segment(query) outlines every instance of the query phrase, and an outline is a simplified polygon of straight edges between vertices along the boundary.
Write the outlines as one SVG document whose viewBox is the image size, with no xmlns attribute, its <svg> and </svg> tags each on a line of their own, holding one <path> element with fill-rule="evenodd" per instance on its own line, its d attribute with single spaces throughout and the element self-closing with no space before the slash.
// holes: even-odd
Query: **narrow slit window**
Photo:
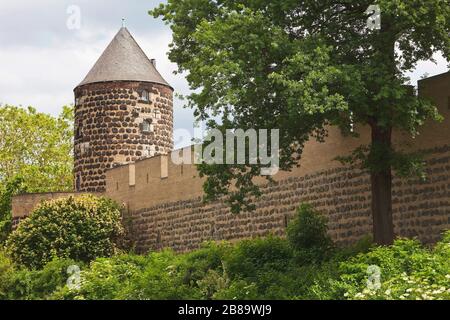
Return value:
<svg viewBox="0 0 450 320">
<path fill-rule="evenodd" d="M 81 176 L 78 174 L 76 177 L 76 191 L 79 191 L 81 188 Z"/>
</svg>

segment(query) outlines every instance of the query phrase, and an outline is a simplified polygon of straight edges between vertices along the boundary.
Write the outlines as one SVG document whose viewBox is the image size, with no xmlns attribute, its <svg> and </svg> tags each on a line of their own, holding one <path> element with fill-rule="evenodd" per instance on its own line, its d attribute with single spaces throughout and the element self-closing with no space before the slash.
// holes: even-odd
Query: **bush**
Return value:
<svg viewBox="0 0 450 320">
<path fill-rule="evenodd" d="M 80 288 L 73 288 L 71 289 L 66 286 L 53 294 L 53 298 L 57 299 L 72 300 L 100 300 L 127 299 L 127 289 L 132 283 L 137 281 L 138 277 L 143 273 L 147 262 L 146 257 L 129 254 L 115 256 L 111 258 L 98 258 L 91 262 L 89 266 L 80 269 Z"/>
<path fill-rule="evenodd" d="M 254 283 L 250 283 L 250 284 L 243 280 L 235 280 L 225 287 L 220 289 L 213 295 L 213 299 L 220 300 L 255 300 L 261 297 L 257 292 L 257 287 Z"/>
<path fill-rule="evenodd" d="M 170 250 L 143 255 L 125 254 L 97 258 L 86 265 L 68 259 L 56 258 L 49 262 L 40 270 L 32 270 L 14 264 L 8 256 L 0 250 L 0 299 L 129 299 L 133 300 L 148 299 L 170 300 L 189 299 L 230 299 L 234 300 L 257 299 L 450 299 L 450 231 L 446 233 L 441 241 L 432 249 L 425 247 L 415 240 L 398 239 L 392 246 L 379 247 L 372 245 L 370 238 L 365 238 L 351 247 L 331 249 L 331 242 L 326 234 L 325 220 L 307 206 L 301 206 L 296 220 L 291 224 L 289 241 L 274 236 L 241 241 L 235 244 L 210 242 L 189 253 L 177 254 Z M 66 286 L 69 276 L 67 266 L 78 265 L 81 269 L 79 288 Z M 370 266 L 378 266 L 380 273 L 380 287 L 375 289 L 368 286 Z M 72 200 L 72 208 L 78 212 L 81 206 Z M 312 233 L 314 237 L 310 242 L 303 238 Z M 69 219 L 68 224 L 70 229 L 73 224 Z M 303 258 L 299 264 L 298 257 Z"/>
<path fill-rule="evenodd" d="M 230 244 L 225 242 L 221 243 L 209 242 L 205 242 L 200 249 L 191 252 L 184 255 L 184 257 L 180 262 L 184 270 L 183 281 L 186 284 L 193 285 L 195 286 L 199 280 L 203 279 L 210 270 L 214 270 L 219 272 L 223 272 L 223 262 L 226 255 L 234 249 Z"/>
<path fill-rule="evenodd" d="M 327 285 L 323 290 L 332 293 L 330 297 L 352 299 L 393 299 L 397 300 L 410 299 L 417 300 L 450 299 L 450 232 L 447 232 L 442 241 L 437 244 L 433 250 L 425 248 L 416 240 L 404 239 L 397 239 L 393 245 L 388 247 L 375 247 L 367 253 L 360 254 L 340 264 L 340 278 L 336 281 Z M 379 268 L 379 281 L 375 282 L 377 277 L 372 277 L 376 272 L 375 268 Z M 373 284 L 368 286 L 368 281 Z"/>
<path fill-rule="evenodd" d="M 34 299 L 38 300 L 45 299 L 51 299 L 53 293 L 66 285 L 67 280 L 69 276 L 67 273 L 67 268 L 75 263 L 74 261 L 65 259 L 56 259 L 46 264 L 44 268 L 40 270 L 30 270 L 14 266 L 12 262 L 4 252 L 0 252 L 0 300 L 10 299 L 17 300 L 29 300 Z"/>
<path fill-rule="evenodd" d="M 332 245 L 332 241 L 327 232 L 327 220 L 313 209 L 309 204 L 302 204 L 297 211 L 297 215 L 293 221 L 288 225 L 287 232 L 287 238 L 290 244 L 295 251 L 297 256 L 302 263 L 320 262 L 329 256 Z"/>
<path fill-rule="evenodd" d="M 183 261 L 186 255 L 178 255 L 169 250 L 156 253 L 150 253 L 146 258 L 146 265 L 142 272 L 131 282 L 123 292 L 123 297 L 134 300 L 138 299 L 164 300 L 175 300 L 198 299 L 202 299 L 199 288 L 190 284 L 186 284 L 184 281 L 185 270 Z"/>
<path fill-rule="evenodd" d="M 117 252 L 117 243 L 124 232 L 120 222 L 121 216 L 119 208 L 114 202 L 108 199 L 95 197 L 91 195 L 75 197 L 71 197 L 43 202 L 31 214 L 28 218 L 23 221 L 7 240 L 7 248 L 15 262 L 31 268 L 40 268 L 55 257 L 68 258 L 83 262 L 88 262 L 98 257 L 105 257 L 110 256 Z"/>
<path fill-rule="evenodd" d="M 254 281 L 258 274 L 264 271 L 282 271 L 286 270 L 291 262 L 293 256 L 293 252 L 288 243 L 283 239 L 276 237 L 270 236 L 266 238 L 258 238 L 250 240 L 244 240 L 238 243 L 233 250 L 229 252 L 225 258 L 225 264 L 229 273 L 232 278 L 244 277 Z"/>
<path fill-rule="evenodd" d="M 5 300 L 8 296 L 8 292 L 11 281 L 11 279 L 14 273 L 14 267 L 12 262 L 10 258 L 2 251 L 0 251 L 0 300 Z"/>
</svg>

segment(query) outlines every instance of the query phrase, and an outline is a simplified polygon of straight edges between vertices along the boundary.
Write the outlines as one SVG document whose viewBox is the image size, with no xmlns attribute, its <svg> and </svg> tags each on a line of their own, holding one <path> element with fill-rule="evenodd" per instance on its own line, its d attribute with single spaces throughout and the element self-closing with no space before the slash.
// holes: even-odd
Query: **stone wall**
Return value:
<svg viewBox="0 0 450 320">
<path fill-rule="evenodd" d="M 76 191 L 102 192 L 105 187 L 105 171 L 117 165 L 133 162 L 141 158 L 167 153 L 173 149 L 172 135 L 173 121 L 173 90 L 167 86 L 145 82 L 121 81 L 89 84 L 75 88 L 75 143 L 74 147 L 75 163 L 74 171 L 75 175 L 75 187 Z M 146 94 L 143 99 L 144 89 Z"/>
<path fill-rule="evenodd" d="M 263 187 L 263 196 L 255 202 L 257 209 L 251 213 L 231 214 L 227 206 L 220 202 L 203 204 L 201 200 L 203 179 L 199 178 L 195 166 L 187 164 L 174 165 L 166 154 L 105 170 L 105 195 L 124 205 L 127 219 L 139 250 L 157 249 L 171 247 L 178 251 L 186 251 L 197 247 L 205 240 L 236 240 L 272 234 L 283 236 L 288 222 L 301 202 L 309 202 L 328 217 L 331 237 L 339 243 L 350 243 L 371 232 L 372 226 L 370 207 L 370 187 L 368 174 L 354 168 L 342 167 L 334 158 L 339 155 L 346 155 L 358 146 L 369 142 L 370 132 L 366 127 L 355 127 L 360 135 L 358 139 L 342 136 L 337 128 L 330 128 L 328 138 L 324 144 L 311 140 L 306 144 L 300 166 L 289 172 L 279 172 L 274 178 L 275 182 L 269 185 L 263 180 L 257 181 Z M 399 132 L 394 132 L 394 145 L 406 151 L 425 151 L 427 160 L 427 178 L 424 182 L 416 178 L 405 179 L 393 178 L 393 214 L 396 234 L 400 236 L 416 236 L 425 242 L 437 241 L 442 231 L 450 228 L 450 72 L 442 75 L 424 80 L 419 83 L 420 94 L 433 100 L 445 118 L 442 123 L 430 122 L 423 127 L 420 135 L 413 139 Z M 13 205 L 14 217 L 22 200 L 17 196 Z"/>
<path fill-rule="evenodd" d="M 370 182 L 368 174 L 357 169 L 339 167 L 300 176 L 293 175 L 262 187 L 263 196 L 256 201 L 256 211 L 248 213 L 232 214 L 223 202 L 204 204 L 200 195 L 191 197 L 187 194 L 177 200 L 160 202 L 148 207 L 130 208 L 137 195 L 136 191 L 128 192 L 126 198 L 119 199 L 107 191 L 107 195 L 122 201 L 132 222 L 131 227 L 139 251 L 171 247 L 179 252 L 196 248 L 204 241 L 213 240 L 237 240 L 271 234 L 283 236 L 288 222 L 292 218 L 299 203 L 308 202 L 328 217 L 330 234 L 335 241 L 341 244 L 352 243 L 372 231 L 372 223 L 370 205 Z M 397 236 L 416 237 L 427 243 L 438 240 L 442 231 L 450 228 L 450 145 L 428 150 L 427 178 L 424 182 L 417 178 L 405 179 L 393 178 L 393 211 L 395 231 Z M 124 173 L 122 182 L 128 181 L 129 177 Z"/>
<path fill-rule="evenodd" d="M 175 166 L 167 157 L 155 157 L 107 171 L 106 195 L 123 204 L 127 211 L 138 248 L 143 251 L 165 247 L 171 247 L 179 251 L 189 250 L 197 247 L 205 240 L 236 240 L 269 234 L 284 235 L 286 225 L 301 202 L 311 203 L 328 217 L 331 237 L 339 243 L 351 243 L 371 232 L 372 224 L 370 205 L 370 183 L 368 174 L 354 168 L 343 167 L 333 158 L 350 153 L 355 147 L 369 142 L 369 128 L 355 128 L 361 134 L 359 139 L 342 136 L 336 128 L 331 128 L 325 144 L 310 140 L 305 147 L 300 167 L 288 172 L 277 173 L 273 186 L 260 181 L 264 195 L 255 202 L 257 210 L 251 213 L 231 214 L 224 203 L 203 204 L 201 200 L 203 179 L 199 178 L 194 165 Z M 394 133 L 394 145 L 406 151 L 424 151 L 427 161 L 427 180 L 422 181 L 417 178 L 405 179 L 393 178 L 393 213 L 396 234 L 400 236 L 417 237 L 426 242 L 437 241 L 442 231 L 450 228 L 450 73 L 420 82 L 420 94 L 433 99 L 446 119 L 443 123 L 429 122 L 422 130 L 422 134 L 412 139 L 401 133 Z"/>
</svg>

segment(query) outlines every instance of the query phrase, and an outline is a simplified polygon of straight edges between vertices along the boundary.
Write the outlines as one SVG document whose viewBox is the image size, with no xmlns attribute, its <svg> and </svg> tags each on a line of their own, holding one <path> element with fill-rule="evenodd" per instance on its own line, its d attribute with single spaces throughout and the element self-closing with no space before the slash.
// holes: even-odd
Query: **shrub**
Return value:
<svg viewBox="0 0 450 320">
<path fill-rule="evenodd" d="M 219 289 L 213 296 L 213 299 L 222 300 L 255 300 L 261 297 L 257 292 L 257 287 L 254 283 L 250 283 L 250 284 L 243 280 L 235 280 L 230 283 L 227 287 Z"/>
<path fill-rule="evenodd" d="M 286 240 L 276 237 L 270 236 L 266 238 L 257 238 L 249 240 L 244 240 L 236 244 L 235 248 L 228 253 L 225 258 L 225 263 L 227 270 L 232 278 L 245 277 L 253 281 L 259 273 L 266 271 L 285 271 L 291 262 L 293 256 L 293 252 Z"/>
<path fill-rule="evenodd" d="M 53 293 L 66 285 L 69 274 L 67 274 L 67 268 L 72 265 L 76 264 L 74 261 L 66 259 L 55 259 L 46 264 L 44 268 L 40 270 L 31 270 L 14 266 L 10 260 L 5 255 L 0 253 L 0 299 L 29 300 L 34 299 L 38 300 L 45 299 L 51 299 Z"/>
<path fill-rule="evenodd" d="M 145 267 L 138 277 L 133 280 L 124 292 L 124 298 L 136 300 L 136 299 L 167 300 L 201 299 L 202 297 L 199 288 L 190 284 L 186 284 L 184 281 L 185 270 L 183 261 L 185 257 L 184 255 L 177 255 L 170 250 L 166 250 L 161 252 L 150 253 L 146 258 L 146 263 Z"/>
<path fill-rule="evenodd" d="M 11 280 L 12 277 L 14 273 L 14 269 L 13 264 L 10 258 L 2 251 L 0 251 L 0 300 L 6 299 L 7 297 L 8 292 Z"/>
<path fill-rule="evenodd" d="M 146 263 L 146 257 L 129 254 L 115 256 L 111 258 L 98 258 L 91 262 L 89 266 L 80 269 L 80 288 L 75 288 L 71 289 L 66 286 L 53 294 L 53 298 L 69 300 L 73 299 L 78 300 L 102 300 L 123 299 L 127 299 L 127 289 L 132 282 L 136 282 L 139 276 L 143 273 Z"/>
<path fill-rule="evenodd" d="M 290 244 L 295 251 L 297 256 L 303 263 L 318 262 L 323 260 L 328 256 L 332 247 L 332 241 L 327 232 L 327 220 L 313 209 L 309 204 L 302 204 L 297 211 L 297 215 L 294 220 L 289 223 L 287 230 L 287 237 Z"/>
<path fill-rule="evenodd" d="M 198 286 L 203 297 L 210 299 L 216 296 L 218 292 L 222 292 L 229 288 L 230 280 L 225 270 L 222 274 L 212 269 L 210 269 L 204 276 L 201 280 L 197 281 Z"/>
<path fill-rule="evenodd" d="M 200 249 L 191 252 L 184 255 L 183 259 L 181 261 L 182 267 L 184 270 L 183 283 L 195 286 L 199 280 L 203 279 L 210 270 L 214 270 L 219 272 L 223 272 L 223 261 L 225 257 L 234 248 L 228 243 L 224 242 L 220 243 L 212 242 L 205 242 Z"/>
<path fill-rule="evenodd" d="M 425 248 L 416 240 L 398 239 L 391 247 L 375 247 L 370 252 L 359 255 L 341 263 L 340 268 L 341 275 L 340 279 L 331 285 L 327 290 L 333 291 L 339 296 L 349 299 L 424 299 L 428 300 L 435 299 L 450 299 L 450 232 L 446 233 L 443 240 L 438 243 L 433 250 Z M 369 266 L 375 266 L 379 268 L 379 286 L 368 286 L 370 271 Z"/>
<path fill-rule="evenodd" d="M 7 240 L 7 247 L 14 261 L 31 268 L 40 268 L 55 257 L 68 258 L 83 262 L 88 262 L 98 257 L 110 256 L 118 251 L 117 243 L 123 232 L 120 220 L 121 216 L 118 206 L 112 201 L 108 199 L 95 197 L 91 195 L 71 197 L 43 202 L 34 210 L 28 218 L 23 221 Z"/>
</svg>

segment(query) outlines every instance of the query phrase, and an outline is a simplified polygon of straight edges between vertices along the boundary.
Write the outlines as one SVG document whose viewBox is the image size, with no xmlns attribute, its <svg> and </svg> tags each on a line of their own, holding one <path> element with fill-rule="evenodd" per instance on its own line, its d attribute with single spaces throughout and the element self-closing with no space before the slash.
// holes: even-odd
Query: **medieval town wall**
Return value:
<svg viewBox="0 0 450 320">
<path fill-rule="evenodd" d="M 300 167 L 288 172 L 280 172 L 275 177 L 275 183 L 269 185 L 261 181 L 263 196 L 255 201 L 257 209 L 253 212 L 234 215 L 222 201 L 205 205 L 202 201 L 202 185 L 204 180 L 199 177 L 194 165 L 174 165 L 168 156 L 156 157 L 107 171 L 106 195 L 123 204 L 131 220 L 137 246 L 142 250 L 170 247 L 180 251 L 196 248 L 205 240 L 237 240 L 271 234 L 284 235 L 286 225 L 301 202 L 309 202 L 329 218 L 330 235 L 339 243 L 354 242 L 372 230 L 370 184 L 369 175 L 356 168 L 344 167 L 334 160 L 336 156 L 349 154 L 355 147 L 369 142 L 369 128 L 356 128 L 361 138 L 343 137 L 337 128 L 331 128 L 326 143 L 311 141 L 306 144 Z M 395 177 L 393 183 L 393 210 L 395 231 L 398 236 L 417 237 L 426 242 L 437 241 L 442 231 L 450 228 L 450 73 L 429 79 L 419 83 L 421 95 L 429 97 L 438 105 L 440 112 L 445 118 L 444 123 L 429 122 L 415 139 L 407 138 L 405 134 L 394 133 L 395 146 L 406 151 L 425 151 L 427 162 L 427 178 L 424 182 L 417 178 L 402 179 Z"/>
<path fill-rule="evenodd" d="M 203 181 L 198 175 L 194 164 L 174 165 L 170 159 L 170 155 L 157 156 L 106 170 L 104 195 L 115 200 L 124 206 L 124 211 L 138 249 L 142 251 L 171 247 L 179 252 L 196 248 L 206 240 L 226 240 L 233 241 L 271 234 L 283 236 L 287 225 L 300 203 L 307 202 L 328 217 L 330 234 L 337 243 L 345 244 L 353 242 L 372 232 L 372 222 L 370 204 L 370 175 L 356 168 L 342 166 L 334 157 L 345 155 L 361 144 L 367 144 L 370 138 L 368 128 L 355 128 L 360 135 L 358 139 L 342 136 L 337 128 L 331 128 L 325 144 L 310 140 L 305 147 L 300 166 L 289 172 L 278 172 L 272 185 L 260 180 L 263 196 L 255 200 L 256 210 L 233 215 L 222 201 L 206 204 L 202 203 Z M 450 228 L 450 73 L 422 80 L 419 84 L 420 95 L 430 98 L 436 103 L 445 119 L 442 123 L 428 122 L 415 139 L 407 138 L 405 134 L 394 133 L 395 145 L 407 151 L 425 151 L 427 163 L 426 169 L 427 177 L 425 181 L 415 178 L 402 179 L 395 177 L 393 183 L 393 211 L 395 231 L 398 236 L 417 237 L 425 242 L 433 242 L 440 238 L 441 232 Z M 13 214 L 28 211 L 30 206 L 21 209 L 23 196 L 17 196 L 13 203 Z"/>
</svg>

